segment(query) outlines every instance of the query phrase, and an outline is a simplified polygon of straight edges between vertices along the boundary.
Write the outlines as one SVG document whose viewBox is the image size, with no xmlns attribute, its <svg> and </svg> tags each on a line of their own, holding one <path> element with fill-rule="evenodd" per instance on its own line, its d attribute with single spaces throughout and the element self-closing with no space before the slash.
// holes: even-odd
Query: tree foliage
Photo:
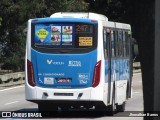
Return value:
<svg viewBox="0 0 160 120">
<path fill-rule="evenodd" d="M 25 47 L 26 37 L 23 32 L 23 30 L 27 27 L 27 23 L 28 19 L 44 17 L 48 17 L 52 14 L 56 12 L 93 12 L 102 14 L 106 15 L 109 19 L 111 21 L 116 21 L 130 23 L 134 23 L 133 19 L 134 17 L 134 9 L 132 5 L 132 4 L 136 5 L 138 3 L 128 0 L 53 0 L 20 0 L 1 0 L 0 3 L 0 24 L 1 22 L 0 29 L 0 53 L 1 51 L 0 58 L 0 64 L 2 64 L 2 62 L 5 69 L 9 69 L 20 70 L 24 69 L 24 63 Z"/>
<path fill-rule="evenodd" d="M 64 8 L 63 11 L 68 12 L 78 12 L 87 11 L 88 9 L 88 5 L 90 4 L 88 4 L 83 0 L 61 0 L 62 6 L 64 6 L 65 10 Z"/>
<path fill-rule="evenodd" d="M 2 18 L 1 16 L 0 19 L 0 25 L 1 27 Z"/>
<path fill-rule="evenodd" d="M 26 37 L 22 31 L 26 28 L 28 19 L 43 17 L 48 17 L 52 14 L 56 12 L 66 11 L 70 12 L 77 11 L 75 12 L 82 11 L 86 11 L 87 9 L 88 4 L 82 0 L 81 1 L 77 0 L 53 0 L 55 1 L 49 0 L 1 0 L 0 3 L 0 24 L 1 22 L 0 31 L 0 53 L 1 51 L 0 58 L 0 64 L 3 64 L 2 68 L 16 70 L 14 71 L 24 70 L 24 63 L 25 49 Z"/>
<path fill-rule="evenodd" d="M 124 19 L 129 19 L 127 18 L 128 16 L 129 10 L 133 9 L 131 7 L 131 3 L 130 5 L 131 1 L 129 0 L 86 0 L 89 4 L 89 11 L 98 13 L 106 15 L 109 19 L 111 21 L 118 21 L 120 22 L 126 20 Z"/>
</svg>

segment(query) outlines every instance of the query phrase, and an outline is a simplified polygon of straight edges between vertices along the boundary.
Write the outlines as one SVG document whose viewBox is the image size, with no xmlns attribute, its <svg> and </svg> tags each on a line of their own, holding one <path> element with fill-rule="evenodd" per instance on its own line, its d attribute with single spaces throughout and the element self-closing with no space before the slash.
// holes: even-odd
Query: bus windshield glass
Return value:
<svg viewBox="0 0 160 120">
<path fill-rule="evenodd" d="M 98 27 L 94 24 L 84 23 L 35 23 L 37 24 L 32 24 L 32 46 L 35 48 L 46 48 L 59 49 L 63 48 L 67 49 L 86 48 L 92 48 L 92 49 L 96 47 L 96 42 L 97 44 L 96 37 L 96 27 Z"/>
</svg>

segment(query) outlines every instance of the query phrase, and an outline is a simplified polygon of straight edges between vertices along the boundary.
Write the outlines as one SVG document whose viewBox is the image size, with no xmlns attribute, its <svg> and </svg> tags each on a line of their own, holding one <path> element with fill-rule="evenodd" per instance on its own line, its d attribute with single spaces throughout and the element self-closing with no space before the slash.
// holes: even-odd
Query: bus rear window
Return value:
<svg viewBox="0 0 160 120">
<path fill-rule="evenodd" d="M 76 23 L 37 23 L 32 25 L 32 46 L 39 48 L 67 48 L 92 48 L 96 46 L 95 31 L 95 26 L 94 24 Z"/>
</svg>

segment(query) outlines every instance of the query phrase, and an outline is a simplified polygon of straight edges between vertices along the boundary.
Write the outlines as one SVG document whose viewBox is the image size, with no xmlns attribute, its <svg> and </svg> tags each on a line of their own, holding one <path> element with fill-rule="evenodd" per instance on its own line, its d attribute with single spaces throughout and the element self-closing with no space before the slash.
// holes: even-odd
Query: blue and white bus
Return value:
<svg viewBox="0 0 160 120">
<path fill-rule="evenodd" d="M 96 110 L 110 111 L 113 114 L 116 109 L 119 111 L 124 111 L 126 100 L 131 97 L 132 75 L 132 53 L 131 49 L 132 43 L 130 38 L 131 28 L 129 24 L 118 23 L 109 21 L 106 16 L 94 13 L 63 13 L 59 12 L 54 14 L 47 18 L 41 18 L 31 19 L 28 21 L 27 42 L 26 46 L 25 71 L 26 79 L 25 86 L 26 100 L 37 103 L 39 111 L 52 110 L 58 110 L 58 106 L 67 110 L 70 106 L 77 108 L 83 106 L 87 108 L 94 106 Z"/>
</svg>

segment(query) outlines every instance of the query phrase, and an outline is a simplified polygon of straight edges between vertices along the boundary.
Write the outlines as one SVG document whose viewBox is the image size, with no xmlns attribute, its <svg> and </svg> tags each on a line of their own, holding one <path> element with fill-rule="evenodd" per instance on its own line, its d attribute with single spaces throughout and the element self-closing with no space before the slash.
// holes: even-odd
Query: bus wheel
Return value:
<svg viewBox="0 0 160 120">
<path fill-rule="evenodd" d="M 58 106 L 52 105 L 54 104 L 49 104 L 41 102 L 42 103 L 38 103 L 38 109 L 40 113 L 41 111 L 42 115 L 42 116 L 51 117 L 57 114 L 58 110 Z"/>
<path fill-rule="evenodd" d="M 70 106 L 64 105 L 65 106 L 60 106 L 61 110 L 62 111 L 64 111 L 65 112 L 69 110 Z"/>
<path fill-rule="evenodd" d="M 122 102 L 124 103 L 120 105 L 116 105 L 116 108 L 118 112 L 124 112 L 125 110 L 125 102 Z"/>
<path fill-rule="evenodd" d="M 38 108 L 39 112 L 47 111 L 46 110 L 46 108 L 44 104 L 40 103 L 38 103 Z"/>
</svg>

